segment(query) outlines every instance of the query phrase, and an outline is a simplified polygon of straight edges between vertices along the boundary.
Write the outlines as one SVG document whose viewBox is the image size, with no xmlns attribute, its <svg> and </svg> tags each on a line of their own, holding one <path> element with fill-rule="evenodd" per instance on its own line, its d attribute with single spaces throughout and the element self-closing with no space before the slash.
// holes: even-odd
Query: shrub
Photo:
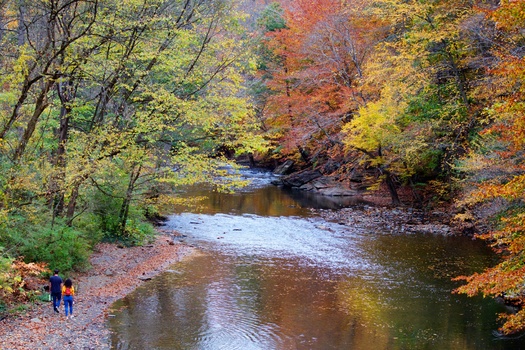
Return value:
<svg viewBox="0 0 525 350">
<path fill-rule="evenodd" d="M 18 230 L 11 234 L 11 241 L 12 245 L 17 247 L 17 251 L 18 255 L 23 256 L 26 262 L 45 262 L 54 269 L 57 268 L 63 271 L 77 270 L 78 271 L 88 268 L 88 260 L 91 246 L 82 233 L 74 229 L 65 225 L 55 224 L 55 226 L 34 227 L 23 231 Z"/>
<path fill-rule="evenodd" d="M 41 274 L 48 269 L 46 263 L 26 263 L 19 259 L 14 259 L 2 256 L 0 259 L 0 296 L 2 301 L 1 304 L 5 308 L 8 303 L 29 301 L 34 298 L 37 293 L 38 287 L 42 282 Z"/>
</svg>

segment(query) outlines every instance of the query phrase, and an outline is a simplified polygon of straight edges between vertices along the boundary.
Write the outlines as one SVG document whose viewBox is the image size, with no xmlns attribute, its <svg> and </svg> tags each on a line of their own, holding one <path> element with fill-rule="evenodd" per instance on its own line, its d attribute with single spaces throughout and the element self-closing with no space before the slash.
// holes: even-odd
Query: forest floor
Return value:
<svg viewBox="0 0 525 350">
<path fill-rule="evenodd" d="M 192 248 L 173 241 L 173 237 L 160 233 L 152 244 L 140 247 L 123 248 L 115 244 L 104 243 L 97 245 L 94 253 L 90 259 L 92 267 L 89 271 L 77 275 L 73 279 L 76 290 L 73 318 L 66 318 L 62 304 L 58 315 L 54 312 L 50 302 L 40 302 L 30 305 L 27 311 L 22 314 L 8 317 L 0 322 L 0 349 L 5 350 L 39 349 L 43 350 L 68 349 L 82 350 L 95 349 L 110 349 L 110 333 L 106 325 L 108 310 L 112 303 L 130 293 L 146 279 L 152 277 L 191 254 Z"/>
</svg>

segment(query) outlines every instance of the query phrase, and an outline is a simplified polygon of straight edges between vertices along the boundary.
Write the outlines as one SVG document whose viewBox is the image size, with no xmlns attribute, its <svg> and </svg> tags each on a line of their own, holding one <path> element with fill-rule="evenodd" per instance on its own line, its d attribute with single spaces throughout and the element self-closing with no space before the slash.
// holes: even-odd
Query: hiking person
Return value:
<svg viewBox="0 0 525 350">
<path fill-rule="evenodd" d="M 54 275 L 50 277 L 49 282 L 49 289 L 52 299 L 53 304 L 53 308 L 56 313 L 59 313 L 59 308 L 61 300 L 61 293 L 62 295 L 61 289 L 63 281 L 62 280 L 58 274 L 60 270 L 56 269 L 54 271 Z"/>
<path fill-rule="evenodd" d="M 62 288 L 62 292 L 64 304 L 64 308 L 66 317 L 68 317 L 68 310 L 69 312 L 69 316 L 73 318 L 73 306 L 75 291 L 71 279 L 67 278 L 69 279 L 66 279 Z"/>
</svg>

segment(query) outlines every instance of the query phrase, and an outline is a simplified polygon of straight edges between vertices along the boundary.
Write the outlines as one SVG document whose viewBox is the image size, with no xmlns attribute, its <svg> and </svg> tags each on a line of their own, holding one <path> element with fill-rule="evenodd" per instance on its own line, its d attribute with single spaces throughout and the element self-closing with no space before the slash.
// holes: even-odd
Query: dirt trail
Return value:
<svg viewBox="0 0 525 350">
<path fill-rule="evenodd" d="M 107 316 L 108 309 L 113 302 L 131 292 L 146 279 L 160 273 L 170 265 L 181 260 L 192 252 L 191 248 L 174 242 L 171 236 L 159 235 L 152 244 L 142 247 L 120 248 L 116 245 L 104 243 L 97 246 L 90 260 L 93 268 L 86 273 L 73 278 L 77 290 L 74 307 L 74 317 L 67 319 L 64 314 L 62 304 L 59 314 L 54 313 L 50 303 L 41 303 L 33 305 L 24 316 L 10 317 L 0 322 L 0 349 L 4 350 L 19 349 L 40 349 L 44 350 L 73 349 L 85 350 L 90 349 L 110 349 L 110 333 L 105 324 Z"/>
</svg>

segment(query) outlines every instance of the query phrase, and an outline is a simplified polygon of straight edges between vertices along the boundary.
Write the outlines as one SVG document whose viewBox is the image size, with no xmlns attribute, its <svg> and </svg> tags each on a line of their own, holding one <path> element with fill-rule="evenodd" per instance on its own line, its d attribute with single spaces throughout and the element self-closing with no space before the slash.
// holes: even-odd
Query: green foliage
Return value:
<svg viewBox="0 0 525 350">
<path fill-rule="evenodd" d="M 50 293 L 46 292 L 42 292 L 44 293 L 33 294 L 35 295 L 33 297 L 34 301 L 45 302 L 49 302 L 51 299 Z"/>
<path fill-rule="evenodd" d="M 125 232 L 119 238 L 123 242 L 130 245 L 137 246 L 143 245 L 151 242 L 156 232 L 152 224 L 138 220 L 128 219 Z"/>
<path fill-rule="evenodd" d="M 131 244 L 142 244 L 154 232 L 146 217 L 163 199 L 172 195 L 176 185 L 217 181 L 217 186 L 227 188 L 236 182 L 230 177 L 217 180 L 224 162 L 222 150 L 231 150 L 236 154 L 265 152 L 267 147 L 243 83 L 244 77 L 253 73 L 254 61 L 249 39 L 241 25 L 246 16 L 237 11 L 235 1 L 215 0 L 200 2 L 154 0 L 92 1 L 85 0 L 45 2 L 31 8 L 18 1 L 6 0 L 0 14 L 0 26 L 8 22 L 11 27 L 0 36 L 0 48 L 12 54 L 0 56 L 0 243 L 6 246 L 13 256 L 24 255 L 26 261 L 45 261 L 63 271 L 86 268 L 90 247 L 104 239 L 119 240 Z M 279 16 L 268 14 L 273 27 L 279 26 Z"/>
<path fill-rule="evenodd" d="M 10 258 L 0 255 L 0 295 L 3 295 L 5 293 L 11 293 L 13 284 L 10 279 L 10 274 L 12 270 L 12 264 L 14 259 Z M 0 253 L 2 253 L 4 249 L 0 245 Z M 1 311 L 2 304 L 0 300 L 0 313 Z M 3 300 L 5 298 L 2 298 L 2 302 Z"/>
<path fill-rule="evenodd" d="M 57 268 L 62 271 L 69 271 L 74 270 L 81 271 L 88 267 L 88 259 L 90 251 L 90 246 L 82 233 L 70 227 L 57 224 L 53 227 L 47 226 L 33 226 L 24 230 L 23 235 L 20 235 L 20 229 L 12 231 L 11 240 L 12 244 L 16 246 L 19 255 L 24 256 L 26 261 L 34 261 L 45 262 L 54 269 Z"/>
<path fill-rule="evenodd" d="M 284 17 L 284 11 L 280 4 L 276 2 L 272 2 L 265 7 L 257 21 L 258 26 L 264 27 L 266 32 L 270 32 L 275 31 L 282 29 L 286 27 L 286 23 Z"/>
</svg>

